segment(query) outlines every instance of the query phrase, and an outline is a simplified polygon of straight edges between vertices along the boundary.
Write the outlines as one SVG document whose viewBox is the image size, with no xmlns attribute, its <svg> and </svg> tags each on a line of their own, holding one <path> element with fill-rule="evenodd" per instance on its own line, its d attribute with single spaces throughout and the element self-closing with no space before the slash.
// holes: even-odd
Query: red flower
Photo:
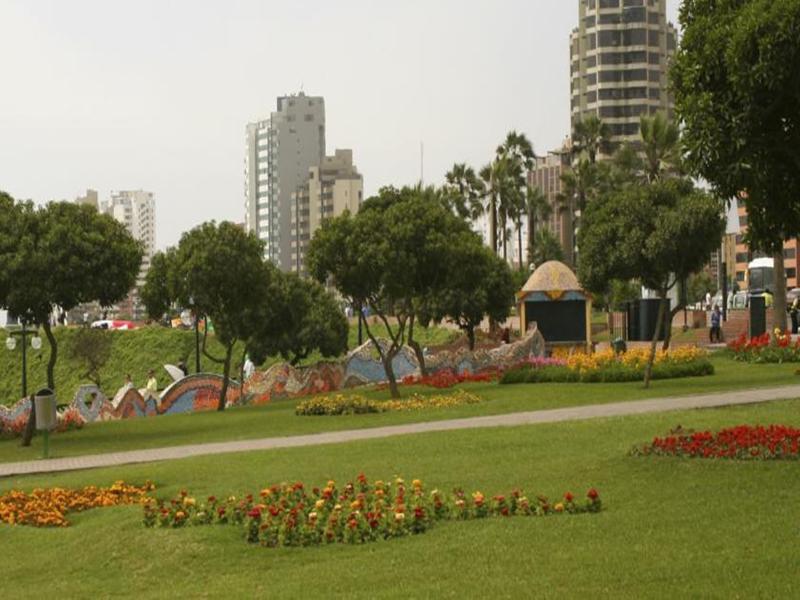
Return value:
<svg viewBox="0 0 800 600">
<path fill-rule="evenodd" d="M 588 491 L 587 496 L 590 500 L 595 501 L 599 496 L 599 494 L 595 488 L 592 488 Z"/>
<path fill-rule="evenodd" d="M 260 509 L 256 507 L 251 510 L 247 513 L 248 517 L 255 519 L 259 519 L 261 517 L 261 513 Z"/>
<path fill-rule="evenodd" d="M 568 492 L 564 495 L 565 502 L 569 503 L 573 502 L 574 497 L 572 493 Z"/>
</svg>

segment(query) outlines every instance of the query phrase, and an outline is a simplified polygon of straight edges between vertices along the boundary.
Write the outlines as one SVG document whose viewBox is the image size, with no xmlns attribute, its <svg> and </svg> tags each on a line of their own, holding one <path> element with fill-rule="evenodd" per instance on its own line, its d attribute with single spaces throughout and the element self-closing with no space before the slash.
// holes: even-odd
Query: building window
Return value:
<svg viewBox="0 0 800 600">
<path fill-rule="evenodd" d="M 796 268 L 787 268 L 786 271 L 786 277 L 789 279 L 795 279 L 796 277 Z"/>
<path fill-rule="evenodd" d="M 738 282 L 742 282 L 745 281 L 745 272 L 743 271 L 737 271 L 736 274 L 736 279 Z"/>
<path fill-rule="evenodd" d="M 796 248 L 785 248 L 783 252 L 784 256 L 784 259 L 795 259 L 796 257 Z"/>
<path fill-rule="evenodd" d="M 305 114 L 304 120 L 306 121 L 304 122 L 313 122 L 314 120 L 314 115 L 312 114 Z"/>
<path fill-rule="evenodd" d="M 739 226 L 742 227 L 746 227 L 748 223 L 748 216 L 746 215 L 743 215 L 739 216 Z"/>
<path fill-rule="evenodd" d="M 736 253 L 735 258 L 736 263 L 746 263 L 748 262 L 749 256 L 747 252 L 743 252 L 739 253 Z"/>
</svg>

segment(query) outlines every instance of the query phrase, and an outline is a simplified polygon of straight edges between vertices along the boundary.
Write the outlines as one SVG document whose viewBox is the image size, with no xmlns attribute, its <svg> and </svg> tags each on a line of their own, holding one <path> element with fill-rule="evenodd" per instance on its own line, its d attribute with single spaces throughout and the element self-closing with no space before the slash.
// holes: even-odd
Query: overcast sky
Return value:
<svg viewBox="0 0 800 600">
<path fill-rule="evenodd" d="M 176 243 L 182 232 L 208 219 L 244 221 L 243 174 L 245 124 L 274 110 L 277 96 L 302 90 L 326 98 L 327 149 L 352 148 L 369 196 L 382 185 L 415 183 L 420 177 L 420 141 L 424 142 L 424 176 L 427 183 L 440 183 L 452 163 L 465 161 L 478 167 L 490 160 L 494 148 L 511 128 L 527 133 L 539 154 L 558 146 L 569 130 L 569 32 L 577 24 L 578 0 L 308 0 L 304 2 L 123 0 L 0 0 L 0 187 L 15 197 L 43 201 L 74 198 L 88 188 L 97 189 L 104 200 L 112 190 L 144 188 L 156 194 L 158 248 Z M 668 0 L 668 17 L 675 23 L 679 0 Z"/>
</svg>

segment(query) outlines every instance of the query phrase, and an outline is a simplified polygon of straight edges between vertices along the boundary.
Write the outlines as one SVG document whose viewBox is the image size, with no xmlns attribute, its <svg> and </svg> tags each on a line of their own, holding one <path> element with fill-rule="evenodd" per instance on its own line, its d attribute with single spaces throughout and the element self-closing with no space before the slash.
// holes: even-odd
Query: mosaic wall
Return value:
<svg viewBox="0 0 800 600">
<path fill-rule="evenodd" d="M 71 403 L 58 411 L 59 423 L 66 420 L 79 421 L 83 423 L 169 414 L 175 414 L 216 409 L 223 380 L 221 376 L 213 374 L 194 374 L 175 382 L 162 391 L 158 399 L 152 397 L 144 398 L 140 391 L 134 388 L 123 388 L 110 401 L 95 384 L 80 386 Z M 30 410 L 30 399 L 23 399 L 11 407 L 0 406 L 0 430 L 17 433 L 27 421 Z M 238 382 L 231 381 L 227 394 L 227 406 L 236 405 L 240 399 L 240 391 Z"/>
<path fill-rule="evenodd" d="M 375 351 L 369 342 L 352 351 L 341 362 L 321 362 L 311 367 L 297 368 L 285 363 L 275 364 L 266 371 L 254 373 L 246 383 L 242 395 L 238 383 L 232 381 L 228 389 L 227 406 L 242 404 L 264 404 L 273 399 L 304 396 L 386 381 L 384 369 Z M 110 401 L 95 384 L 81 386 L 68 406 L 59 410 L 59 421 L 90 422 L 183 413 L 216 409 L 223 378 L 213 374 L 193 374 L 173 383 L 162 392 L 158 400 L 152 397 L 146 398 L 135 388 L 121 388 Z M 470 351 L 465 348 L 426 356 L 426 364 L 429 373 L 446 370 L 462 373 L 477 373 L 483 370 L 510 367 L 528 357 L 544 356 L 545 342 L 538 330 L 532 329 L 522 340 L 489 350 Z M 17 432 L 26 424 L 30 408 L 30 400 L 23 399 L 11 407 L 0 406 L 0 431 Z M 416 356 L 411 347 L 403 347 L 393 361 L 394 371 L 398 381 L 409 375 L 419 375 L 419 368 Z M 383 345 L 389 342 L 379 340 Z"/>
<path fill-rule="evenodd" d="M 256 372 L 245 384 L 244 394 L 249 403 L 266 403 L 273 399 L 302 396 L 333 391 L 357 386 L 386 382 L 383 366 L 369 341 L 349 353 L 343 361 L 335 363 L 325 362 L 309 367 L 294 367 L 284 363 L 274 365 L 265 372 Z M 528 357 L 544 356 L 545 342 L 538 330 L 533 329 L 520 341 L 488 350 L 470 351 L 464 348 L 454 352 L 446 351 L 425 357 L 429 374 L 446 369 L 461 373 L 477 373 L 484 370 L 509 367 Z M 398 381 L 409 375 L 419 375 L 419 367 L 415 352 L 408 346 L 402 348 L 392 362 L 395 375 Z M 378 340 L 383 344 L 389 344 L 384 340 Z"/>
</svg>

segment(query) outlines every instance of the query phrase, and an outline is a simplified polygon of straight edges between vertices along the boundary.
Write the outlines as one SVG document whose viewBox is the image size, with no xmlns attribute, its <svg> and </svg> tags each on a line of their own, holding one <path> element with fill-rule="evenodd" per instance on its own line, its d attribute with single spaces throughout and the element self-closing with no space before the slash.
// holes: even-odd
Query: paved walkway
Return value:
<svg viewBox="0 0 800 600">
<path fill-rule="evenodd" d="M 401 425 L 293 436 L 179 446 L 113 453 L 0 464 L 0 477 L 29 474 L 67 471 L 227 453 L 318 445 L 428 432 L 524 425 L 682 410 L 748 404 L 800 398 L 800 385 L 785 387 L 747 390 L 714 394 L 665 398 L 525 412 L 407 424 Z"/>
</svg>

